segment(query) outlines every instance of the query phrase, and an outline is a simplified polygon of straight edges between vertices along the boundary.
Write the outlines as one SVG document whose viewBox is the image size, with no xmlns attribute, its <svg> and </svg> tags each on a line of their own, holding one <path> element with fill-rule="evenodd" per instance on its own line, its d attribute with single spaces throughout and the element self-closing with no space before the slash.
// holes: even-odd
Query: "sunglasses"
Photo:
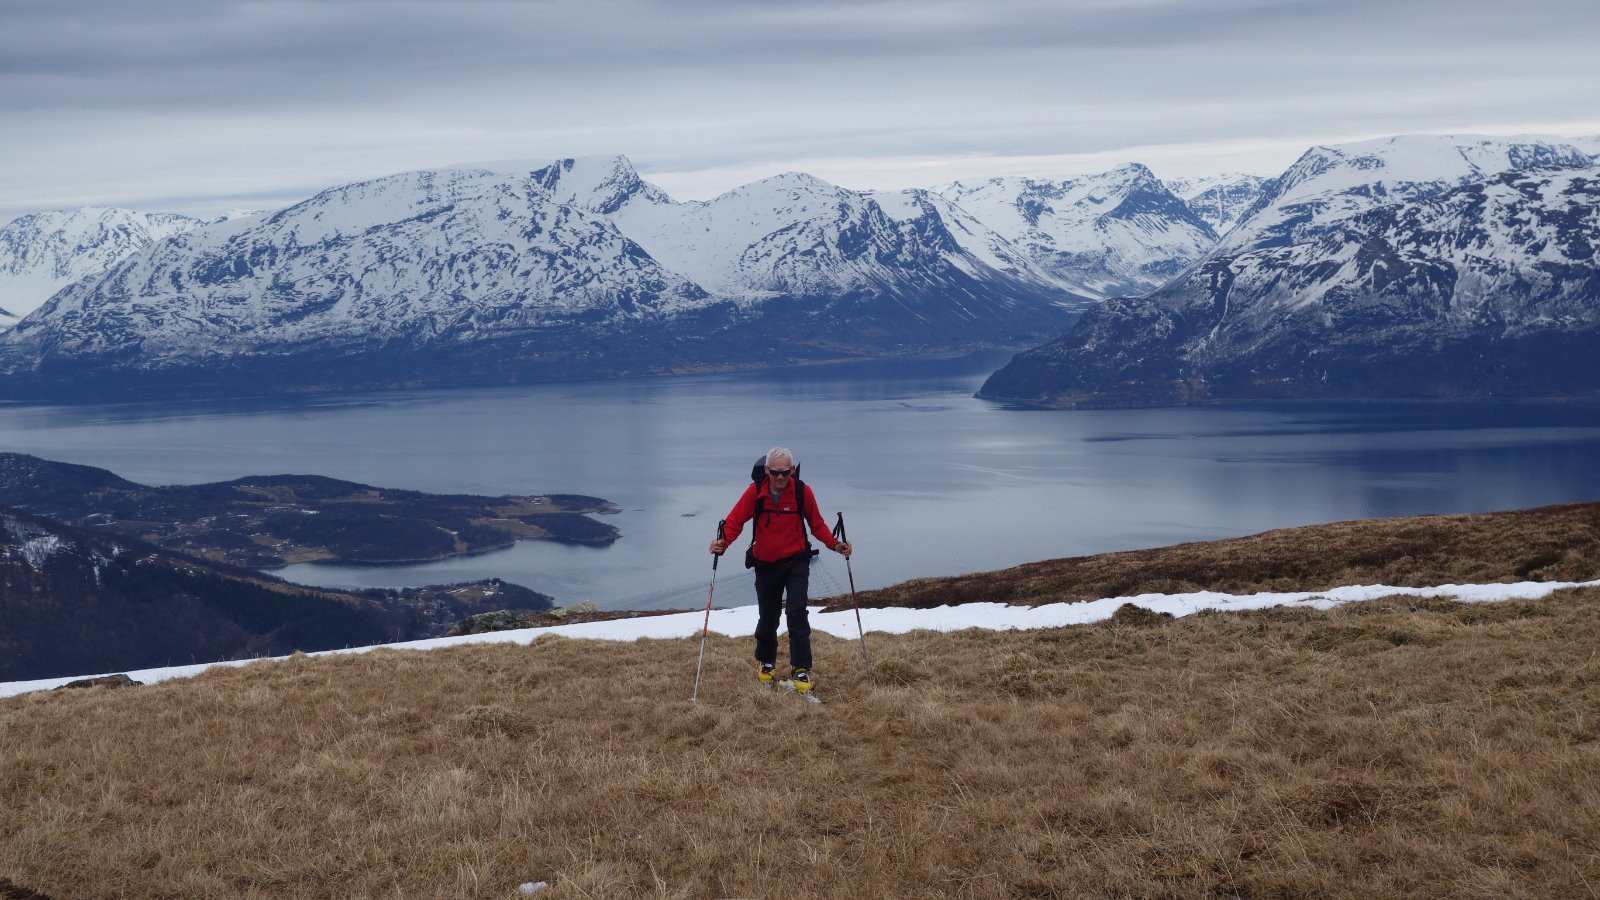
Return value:
<svg viewBox="0 0 1600 900">
<path fill-rule="evenodd" d="M 776 469 L 768 468 L 767 472 L 770 476 L 777 477 L 787 477 L 793 474 L 793 469 Z"/>
</svg>

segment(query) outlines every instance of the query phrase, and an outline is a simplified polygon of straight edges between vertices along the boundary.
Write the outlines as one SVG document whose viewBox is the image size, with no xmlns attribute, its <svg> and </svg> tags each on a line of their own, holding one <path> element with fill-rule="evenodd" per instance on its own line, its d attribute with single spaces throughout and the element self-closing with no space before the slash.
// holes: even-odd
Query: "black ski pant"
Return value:
<svg viewBox="0 0 1600 900">
<path fill-rule="evenodd" d="M 755 634 L 756 641 L 755 658 L 763 664 L 776 664 L 779 619 L 781 614 L 787 614 L 790 663 L 795 668 L 808 669 L 812 666 L 811 633 L 807 612 L 810 555 L 803 553 L 776 563 L 757 562 L 754 568 L 759 616 Z"/>
</svg>

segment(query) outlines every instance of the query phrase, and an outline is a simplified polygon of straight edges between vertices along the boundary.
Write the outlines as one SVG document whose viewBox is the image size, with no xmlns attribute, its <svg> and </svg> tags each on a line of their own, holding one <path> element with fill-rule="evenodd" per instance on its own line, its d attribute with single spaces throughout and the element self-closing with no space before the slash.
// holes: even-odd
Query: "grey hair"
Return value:
<svg viewBox="0 0 1600 900">
<path fill-rule="evenodd" d="M 771 466 L 773 460 L 778 457 L 783 457 L 789 459 L 792 465 L 795 461 L 795 456 L 789 449 L 781 447 L 773 447 L 767 451 L 765 458 L 767 466 Z"/>
</svg>

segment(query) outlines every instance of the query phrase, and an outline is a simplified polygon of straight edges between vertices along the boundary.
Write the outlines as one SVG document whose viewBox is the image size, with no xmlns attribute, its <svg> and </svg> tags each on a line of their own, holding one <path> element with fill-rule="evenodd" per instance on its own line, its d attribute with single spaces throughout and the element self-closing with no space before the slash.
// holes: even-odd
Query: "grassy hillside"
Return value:
<svg viewBox="0 0 1600 900">
<path fill-rule="evenodd" d="M 923 608 L 981 600 L 1023 605 L 1157 593 L 1182 593 L 1205 590 L 1233 593 L 1318 590 L 1357 583 L 1415 587 L 1512 581 L 1580 581 L 1600 578 L 1600 501 L 1495 513 L 1393 517 L 1276 530 L 1241 538 L 1182 544 L 1168 547 L 1041 561 L 1004 570 L 943 578 L 919 579 L 857 595 L 861 605 Z M 831 609 L 849 608 L 847 596 L 835 599 Z"/>
<path fill-rule="evenodd" d="M 873 635 L 874 667 L 864 668 L 853 642 L 817 637 L 824 707 L 755 688 L 749 639 L 711 638 L 700 704 L 689 705 L 697 639 L 614 644 L 544 637 L 527 647 L 492 645 L 267 662 L 143 688 L 56 691 L 0 700 L 0 880 L 0 897 L 26 890 L 47 897 L 514 897 L 521 882 L 549 881 L 548 897 L 1594 897 L 1600 884 L 1600 590 L 1579 589 L 1534 602 L 1373 601 L 1334 609 L 1287 608 L 1162 620 L 1145 617 L 1035 632 Z M 1306 544 L 1300 563 L 1315 569 L 1324 549 Z"/>
</svg>

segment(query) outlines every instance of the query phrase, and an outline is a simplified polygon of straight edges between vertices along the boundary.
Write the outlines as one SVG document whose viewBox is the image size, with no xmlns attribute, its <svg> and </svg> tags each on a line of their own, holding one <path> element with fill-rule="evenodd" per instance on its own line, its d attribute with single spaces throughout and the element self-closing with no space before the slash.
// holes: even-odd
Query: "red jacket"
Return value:
<svg viewBox="0 0 1600 900">
<path fill-rule="evenodd" d="M 761 514 L 754 526 L 754 557 L 761 562 L 775 562 L 806 550 L 806 540 L 797 505 L 794 478 L 785 489 L 776 507 L 771 503 L 769 480 L 764 478 L 760 483 L 752 482 L 727 516 L 722 535 L 724 541 L 731 547 L 740 534 L 744 525 L 755 513 L 757 497 L 766 497 Z M 837 543 L 820 511 L 811 487 L 806 484 L 806 521 L 812 534 L 827 548 L 833 549 Z"/>
</svg>

